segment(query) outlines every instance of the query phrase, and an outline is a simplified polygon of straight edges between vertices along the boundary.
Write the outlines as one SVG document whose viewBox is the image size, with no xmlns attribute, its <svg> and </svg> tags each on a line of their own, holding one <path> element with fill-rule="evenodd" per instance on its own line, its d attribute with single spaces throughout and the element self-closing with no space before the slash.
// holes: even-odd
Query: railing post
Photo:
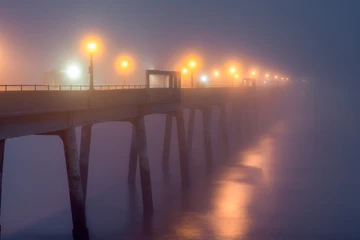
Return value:
<svg viewBox="0 0 360 240">
<path fill-rule="evenodd" d="M 23 85 L 21 84 L 20 89 L 22 92 L 23 89 Z"/>
<path fill-rule="evenodd" d="M 47 85 L 48 89 L 49 92 L 50 90 L 50 85 Z"/>
<path fill-rule="evenodd" d="M 59 85 L 59 90 L 63 89 L 60 87 L 63 85 Z"/>
<path fill-rule="evenodd" d="M 37 89 L 37 85 L 35 83 L 34 87 L 35 85 L 35 92 Z"/>
<path fill-rule="evenodd" d="M 5 91 L 7 91 L 7 85 L 5 85 Z"/>
<path fill-rule="evenodd" d="M 72 83 L 70 86 L 70 91 L 72 91 Z"/>
</svg>

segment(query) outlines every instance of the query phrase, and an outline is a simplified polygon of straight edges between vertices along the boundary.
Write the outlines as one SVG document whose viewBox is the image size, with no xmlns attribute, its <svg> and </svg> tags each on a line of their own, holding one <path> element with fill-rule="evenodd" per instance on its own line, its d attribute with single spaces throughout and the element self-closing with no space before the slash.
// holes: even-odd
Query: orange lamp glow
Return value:
<svg viewBox="0 0 360 240">
<path fill-rule="evenodd" d="M 195 60 L 191 60 L 190 62 L 189 60 L 189 66 L 190 68 L 194 68 L 198 65 L 197 64 Z"/>
<path fill-rule="evenodd" d="M 188 73 L 188 69 L 187 68 L 183 68 L 182 72 L 183 74 L 187 74 Z"/>
<path fill-rule="evenodd" d="M 92 53 L 96 51 L 97 47 L 97 44 L 93 42 L 89 43 L 88 42 L 87 47 L 88 51 Z"/>
<path fill-rule="evenodd" d="M 129 62 L 127 60 L 123 60 L 121 63 L 121 67 L 125 69 L 129 67 Z"/>
</svg>

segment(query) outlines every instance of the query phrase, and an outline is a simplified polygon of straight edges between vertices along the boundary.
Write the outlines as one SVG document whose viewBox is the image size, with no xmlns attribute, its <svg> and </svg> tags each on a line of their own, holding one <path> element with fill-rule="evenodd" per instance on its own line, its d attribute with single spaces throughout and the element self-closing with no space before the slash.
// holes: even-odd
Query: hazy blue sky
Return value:
<svg viewBox="0 0 360 240">
<path fill-rule="evenodd" d="M 360 19 L 360 2 L 355 0 L 201 0 L 194 1 L 186 0 L 139 0 L 125 1 L 113 0 L 59 1 L 37 0 L 0 0 L 0 57 L 1 75 L 13 81 L 41 82 L 43 70 L 62 67 L 68 61 L 81 61 L 86 67 L 87 59 L 79 53 L 79 38 L 92 31 L 106 37 L 106 50 L 97 70 L 97 76 L 104 82 L 113 77 L 113 60 L 116 54 L 125 50 L 134 54 L 139 62 L 138 70 L 151 66 L 159 68 L 169 68 L 171 62 L 178 57 L 181 52 L 196 49 L 206 58 L 210 67 L 229 58 L 237 57 L 246 60 L 249 65 L 266 66 L 271 69 L 280 69 L 292 76 L 309 76 L 324 80 L 331 80 L 357 75 L 360 36 L 358 24 Z"/>
</svg>

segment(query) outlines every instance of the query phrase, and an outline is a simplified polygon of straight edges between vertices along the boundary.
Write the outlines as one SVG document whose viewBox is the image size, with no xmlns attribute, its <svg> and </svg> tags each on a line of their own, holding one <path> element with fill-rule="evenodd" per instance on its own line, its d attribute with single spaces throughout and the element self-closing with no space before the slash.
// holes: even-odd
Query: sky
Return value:
<svg viewBox="0 0 360 240">
<path fill-rule="evenodd" d="M 62 68 L 70 62 L 80 62 L 86 70 L 88 58 L 80 50 L 82 37 L 92 33 L 101 36 L 103 41 L 103 54 L 95 59 L 96 69 L 95 75 L 98 83 L 114 83 L 116 76 L 113 65 L 115 59 L 119 54 L 126 53 L 131 54 L 136 60 L 136 72 L 134 82 L 142 83 L 145 68 L 169 69 L 174 70 L 174 63 L 186 54 L 194 52 L 202 57 L 205 68 L 219 66 L 230 59 L 236 59 L 243 65 L 249 67 L 258 67 L 284 73 L 294 79 L 310 77 L 323 84 L 339 84 L 338 78 L 343 78 L 356 85 L 355 77 L 360 64 L 358 59 L 360 34 L 358 26 L 360 2 L 355 0 L 306 0 L 298 1 L 276 0 L 199 0 L 195 1 L 185 0 L 140 0 L 124 1 L 114 0 L 58 1 L 36 0 L 0 0 L 0 83 L 42 83 L 43 71 Z"/>
</svg>

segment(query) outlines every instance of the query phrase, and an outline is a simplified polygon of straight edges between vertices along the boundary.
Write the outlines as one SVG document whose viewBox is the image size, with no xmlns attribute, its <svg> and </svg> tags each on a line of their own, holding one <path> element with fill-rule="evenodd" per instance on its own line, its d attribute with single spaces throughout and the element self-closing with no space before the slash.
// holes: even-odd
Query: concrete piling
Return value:
<svg viewBox="0 0 360 240">
<path fill-rule="evenodd" d="M 1 210 L 1 206 L 2 188 L 3 171 L 4 158 L 5 146 L 5 139 L 1 140 L 0 141 L 0 212 Z M 1 224 L 0 226 L 0 240 L 1 238 Z"/>
<path fill-rule="evenodd" d="M 85 204 L 83 191 L 81 179 L 80 170 L 76 140 L 75 128 L 71 128 L 58 133 L 62 140 L 64 148 L 67 174 L 69 190 L 72 216 L 73 224 L 73 240 L 89 240 L 89 235 L 86 221 Z"/>
<path fill-rule="evenodd" d="M 142 194 L 144 214 L 153 214 L 153 206 L 152 191 L 150 171 L 148 156 L 147 147 L 146 136 L 144 116 L 142 116 L 135 119 L 133 123 L 136 129 L 137 150 L 139 157 L 139 164 L 141 183 Z"/>
<path fill-rule="evenodd" d="M 227 124 L 227 108 L 226 104 L 224 104 L 220 106 L 220 125 L 221 133 L 223 141 L 224 146 L 224 150 L 226 158 L 228 157 L 230 153 L 229 146 L 229 142 Z"/>
<path fill-rule="evenodd" d="M 129 159 L 128 174 L 128 183 L 131 184 L 135 184 L 136 178 L 136 174 L 138 157 L 136 132 L 136 128 L 135 125 L 132 125 L 132 130 L 131 143 Z"/>
<path fill-rule="evenodd" d="M 187 140 L 186 138 L 187 144 L 187 148 L 188 158 L 190 161 L 192 154 L 192 149 L 193 135 L 194 131 L 195 117 L 195 113 L 196 109 L 192 108 L 191 107 L 189 114 L 188 128 L 187 135 Z"/>
<path fill-rule="evenodd" d="M 212 171 L 213 159 L 212 149 L 211 132 L 211 116 L 212 118 L 211 112 L 211 108 L 205 107 L 202 109 L 203 127 L 204 139 L 205 155 L 207 167 L 208 171 Z"/>
<path fill-rule="evenodd" d="M 80 171 L 82 184 L 84 199 L 85 205 L 86 203 L 87 190 L 88 180 L 89 159 L 90 153 L 91 137 L 92 131 L 92 125 L 90 124 L 82 127 L 81 135 L 80 152 L 80 160 L 79 158 L 80 166 Z"/>
<path fill-rule="evenodd" d="M 163 147 L 162 165 L 164 169 L 168 169 L 169 165 L 170 151 L 171 142 L 172 128 L 172 120 L 173 116 L 172 113 L 168 113 L 167 115 L 166 113 L 166 121 L 164 138 Z"/>
<path fill-rule="evenodd" d="M 189 185 L 189 171 L 188 154 L 188 150 L 186 145 L 185 130 L 185 126 L 183 114 L 183 111 L 180 109 L 174 113 L 176 120 L 177 124 L 178 142 L 179 151 L 180 169 L 181 173 L 182 185 L 184 187 L 188 187 Z"/>
</svg>

